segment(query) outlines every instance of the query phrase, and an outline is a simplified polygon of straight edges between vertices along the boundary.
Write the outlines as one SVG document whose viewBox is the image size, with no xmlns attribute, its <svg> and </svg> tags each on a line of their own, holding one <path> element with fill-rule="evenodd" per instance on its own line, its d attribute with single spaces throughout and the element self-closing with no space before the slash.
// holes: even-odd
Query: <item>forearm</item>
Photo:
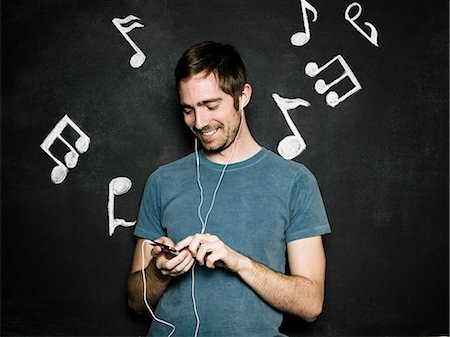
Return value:
<svg viewBox="0 0 450 337">
<path fill-rule="evenodd" d="M 298 316 L 309 322 L 314 321 L 320 313 L 322 309 L 324 295 L 323 282 L 315 282 L 305 277 L 298 275 L 287 275 L 276 272 L 265 266 L 247 257 L 243 256 L 241 260 L 240 267 L 237 273 L 258 295 L 270 305 L 279 310 L 285 312 Z"/>
<path fill-rule="evenodd" d="M 274 271 L 261 264 L 256 262 L 225 245 L 217 236 L 209 234 L 198 234 L 188 237 L 177 244 L 176 249 L 183 249 L 187 247 L 200 265 L 213 269 L 217 267 L 223 267 L 238 274 L 245 283 L 270 305 L 281 311 L 296 315 L 307 321 L 314 321 L 320 313 L 322 309 L 324 294 L 324 284 L 325 262 L 322 245 L 320 237 L 316 237 L 294 241 L 288 245 L 289 266 L 293 275 L 285 275 Z"/>
<path fill-rule="evenodd" d="M 155 265 L 155 260 L 152 260 L 144 271 L 146 279 L 146 297 L 150 306 L 153 306 L 160 298 L 166 289 L 170 282 L 170 277 L 162 275 L 160 270 L 157 269 Z M 144 302 L 144 285 L 142 271 L 140 270 L 130 274 L 128 280 L 128 303 L 130 308 L 137 312 L 143 312 L 147 310 Z"/>
</svg>

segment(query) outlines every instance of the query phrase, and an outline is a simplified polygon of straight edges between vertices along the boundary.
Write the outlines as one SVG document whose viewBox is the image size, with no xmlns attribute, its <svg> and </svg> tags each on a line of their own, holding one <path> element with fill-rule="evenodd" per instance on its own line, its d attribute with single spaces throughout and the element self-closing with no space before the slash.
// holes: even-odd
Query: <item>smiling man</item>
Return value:
<svg viewBox="0 0 450 337">
<path fill-rule="evenodd" d="M 135 234 L 138 238 L 128 285 L 130 307 L 139 313 L 150 309 L 150 305 L 158 304 L 148 336 L 282 336 L 279 331 L 283 312 L 296 315 L 307 321 L 314 321 L 322 310 L 325 280 L 325 256 L 321 236 L 331 231 L 316 180 L 312 173 L 302 164 L 286 160 L 259 145 L 252 136 L 246 121 L 244 108 L 249 104 L 252 92 L 244 62 L 232 46 L 213 42 L 203 42 L 188 49 L 178 62 L 175 72 L 184 122 L 196 137 L 196 148 L 194 153 L 159 168 L 148 179 L 141 204 Z M 177 252 L 169 251 L 156 244 L 149 245 L 147 239 L 173 247 Z M 203 149 L 197 150 L 197 140 L 201 143 Z M 286 274 L 285 265 L 288 264 L 290 273 Z"/>
</svg>

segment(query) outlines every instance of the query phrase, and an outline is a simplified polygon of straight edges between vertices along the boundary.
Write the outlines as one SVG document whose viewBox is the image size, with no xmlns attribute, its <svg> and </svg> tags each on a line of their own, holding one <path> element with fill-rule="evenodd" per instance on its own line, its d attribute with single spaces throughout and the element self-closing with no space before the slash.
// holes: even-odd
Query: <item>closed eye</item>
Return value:
<svg viewBox="0 0 450 337">
<path fill-rule="evenodd" d="M 215 104 L 217 105 L 208 105 L 206 106 L 208 110 L 214 110 L 218 109 L 219 105 L 220 104 Z"/>
<path fill-rule="evenodd" d="M 214 98 L 202 101 L 199 105 L 199 106 L 203 106 L 210 110 L 210 111 L 215 110 L 219 108 L 222 101 L 222 98 L 218 97 L 219 98 Z"/>
<path fill-rule="evenodd" d="M 192 113 L 193 111 L 193 109 L 189 107 L 184 107 L 183 110 L 183 114 L 188 115 Z"/>
</svg>

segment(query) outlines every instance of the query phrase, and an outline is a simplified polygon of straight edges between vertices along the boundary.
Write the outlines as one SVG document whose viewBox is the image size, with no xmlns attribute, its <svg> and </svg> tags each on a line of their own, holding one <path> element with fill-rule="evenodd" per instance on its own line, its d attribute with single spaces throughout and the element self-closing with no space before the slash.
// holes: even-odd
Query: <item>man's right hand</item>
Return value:
<svg viewBox="0 0 450 337">
<path fill-rule="evenodd" d="M 180 251 L 179 254 L 175 255 L 173 253 L 165 251 L 162 247 L 158 246 L 154 246 L 151 251 L 151 255 L 154 260 L 155 258 L 155 264 L 156 268 L 160 271 L 162 275 L 166 276 L 175 277 L 182 275 L 189 271 L 194 264 L 195 260 L 189 250 L 185 249 Z M 154 241 L 173 247 L 175 246 L 174 242 L 170 238 L 166 237 L 161 237 Z"/>
</svg>

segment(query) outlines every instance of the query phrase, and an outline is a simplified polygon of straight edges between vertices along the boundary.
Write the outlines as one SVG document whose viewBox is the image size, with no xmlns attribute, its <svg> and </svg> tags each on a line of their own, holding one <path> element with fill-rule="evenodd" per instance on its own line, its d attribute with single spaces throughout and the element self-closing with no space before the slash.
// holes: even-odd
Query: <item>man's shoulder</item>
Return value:
<svg viewBox="0 0 450 337">
<path fill-rule="evenodd" d="M 289 188 L 296 185 L 300 186 L 305 185 L 313 185 L 317 184 L 317 179 L 313 172 L 304 164 L 293 160 L 288 160 L 273 152 L 268 150 L 265 157 L 264 166 L 260 172 L 260 174 L 264 176 L 271 181 L 276 181 L 279 186 L 285 186 Z"/>
<path fill-rule="evenodd" d="M 182 172 L 191 167 L 195 164 L 195 153 L 191 153 L 189 154 L 184 156 L 178 159 L 168 163 L 162 165 L 157 169 L 155 171 L 152 175 L 170 175 L 178 172 Z"/>
<path fill-rule="evenodd" d="M 266 160 L 266 164 L 274 168 L 275 169 L 280 170 L 280 173 L 287 174 L 311 174 L 311 171 L 302 163 L 292 160 L 288 160 L 275 153 L 270 150 L 267 150 Z"/>
</svg>

